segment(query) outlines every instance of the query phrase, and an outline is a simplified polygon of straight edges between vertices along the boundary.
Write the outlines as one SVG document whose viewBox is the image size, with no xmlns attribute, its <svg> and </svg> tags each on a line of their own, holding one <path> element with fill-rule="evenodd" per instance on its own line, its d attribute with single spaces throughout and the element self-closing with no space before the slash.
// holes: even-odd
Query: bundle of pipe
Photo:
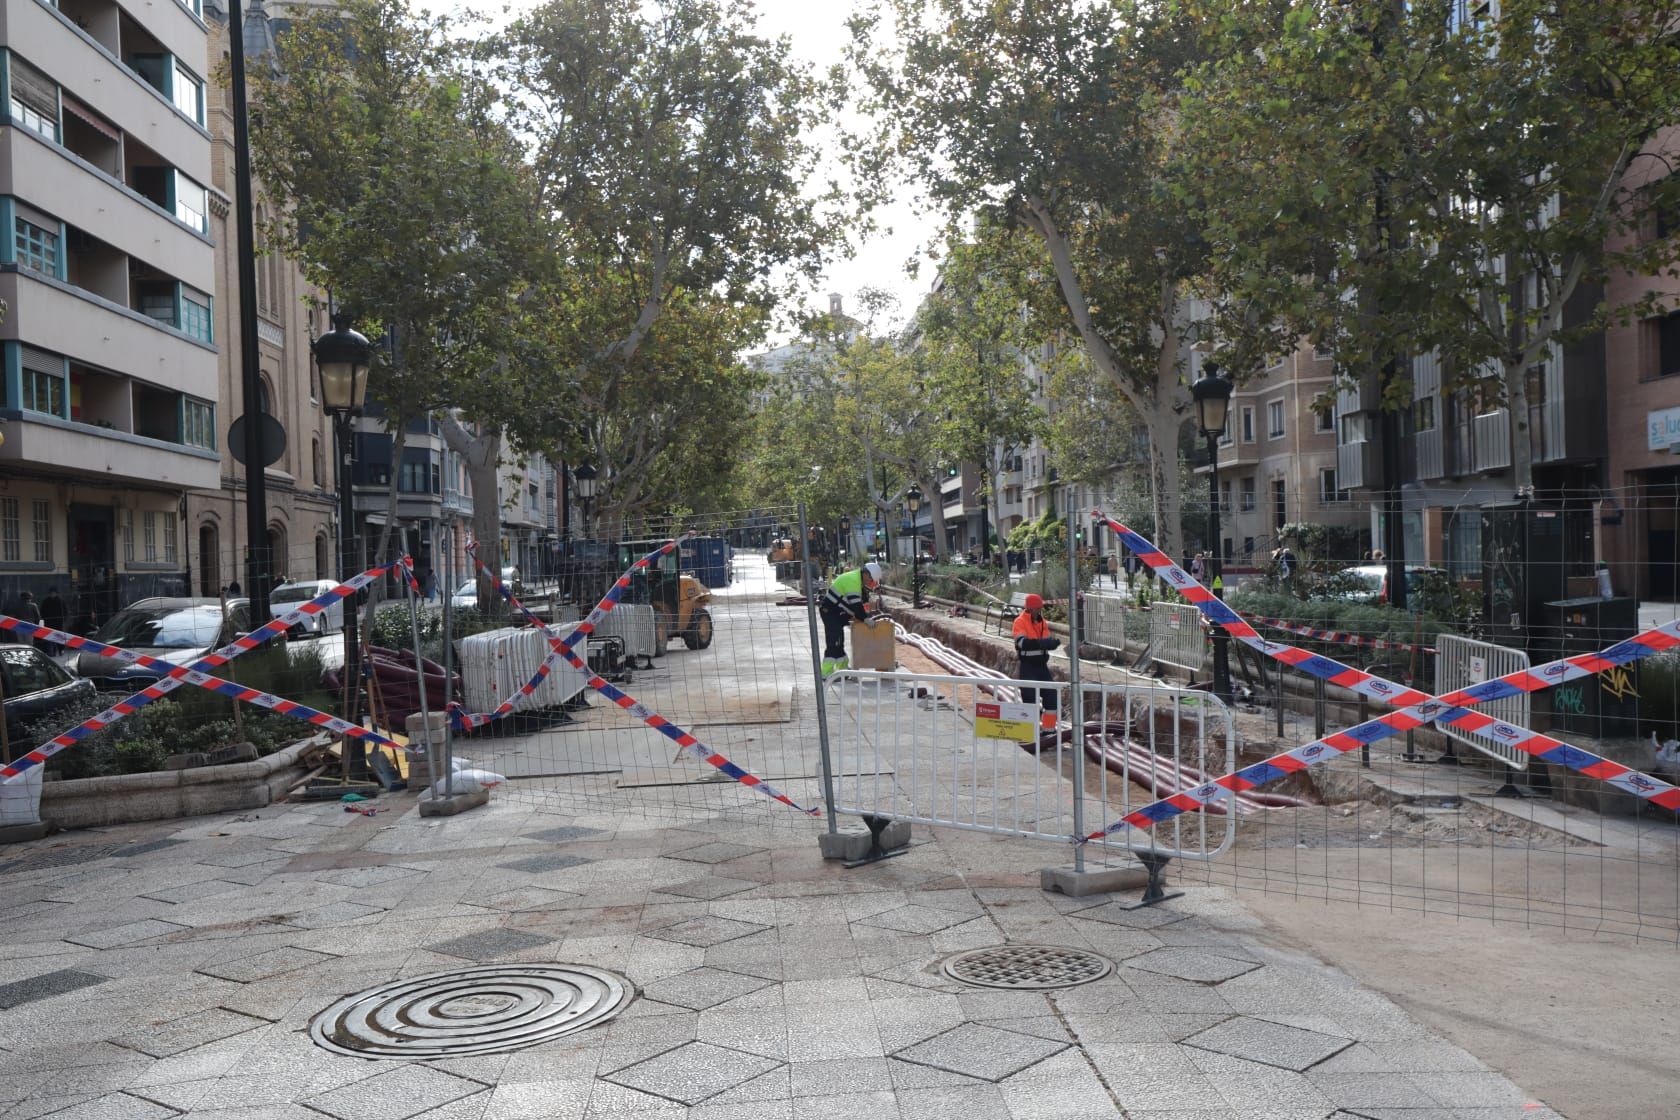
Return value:
<svg viewBox="0 0 1680 1120">
<path fill-rule="evenodd" d="M 1187 763 L 1173 761 L 1130 737 L 1124 723 L 1093 721 L 1085 723 L 1085 754 L 1108 769 L 1164 798 L 1211 781 L 1213 776 Z M 1000 675 L 933 638 L 913 633 L 895 623 L 896 638 L 955 675 L 986 678 Z M 1240 814 L 1263 809 L 1305 807 L 1310 803 L 1288 795 L 1247 792 L 1232 798 Z M 1009 686 L 980 686 L 1003 702 L 1018 701 L 1019 691 Z M 1072 728 L 1042 734 L 1038 750 L 1057 741 L 1071 742 Z M 1209 805 L 1206 811 L 1220 816 L 1224 811 L 1223 806 Z M 1032 745 L 1023 745 L 1023 749 L 1034 750 Z"/>
</svg>

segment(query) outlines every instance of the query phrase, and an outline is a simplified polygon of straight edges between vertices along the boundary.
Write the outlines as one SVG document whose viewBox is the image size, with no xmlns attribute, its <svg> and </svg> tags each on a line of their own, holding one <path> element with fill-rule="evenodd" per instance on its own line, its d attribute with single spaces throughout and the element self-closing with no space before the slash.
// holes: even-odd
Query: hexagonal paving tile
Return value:
<svg viewBox="0 0 1680 1120">
<path fill-rule="evenodd" d="M 969 921 L 982 915 L 960 913 L 928 907 L 917 904 L 909 904 L 859 920 L 852 924 L 872 926 L 906 933 L 927 934 Z"/>
<path fill-rule="evenodd" d="M 223 961 L 213 961 L 200 966 L 196 971 L 200 974 L 242 983 L 254 982 L 334 959 L 333 955 L 291 946 L 265 952 L 247 955 Z"/>
<path fill-rule="evenodd" d="M 785 1064 L 776 1060 L 701 1042 L 690 1042 L 604 1076 L 603 1080 L 692 1106 L 744 1083 Z"/>
<path fill-rule="evenodd" d="M 309 1098 L 306 1103 L 309 1108 L 341 1120 L 405 1120 L 485 1090 L 486 1085 L 427 1066 L 414 1064 L 399 1067 Z"/>
<path fill-rule="evenodd" d="M 1184 1044 L 1204 1050 L 1300 1072 L 1355 1044 L 1352 1040 L 1245 1016 L 1237 1016 L 1184 1039 Z"/>
<path fill-rule="evenodd" d="M 542 945 L 553 943 L 555 938 L 516 929 L 504 929 L 498 928 L 465 935 L 427 946 L 430 951 L 473 960 L 491 960 Z"/>
<path fill-rule="evenodd" d="M 538 873 L 561 870 L 594 862 L 589 859 L 579 856 L 556 852 L 528 857 L 497 865 L 502 868 L 533 873 Z"/>
<path fill-rule="evenodd" d="M 763 925 L 712 916 L 687 919 L 668 926 L 644 932 L 644 936 L 660 940 L 706 948 L 761 932 L 771 927 Z"/>
<path fill-rule="evenodd" d="M 648 999 L 697 1011 L 705 1010 L 770 986 L 772 982 L 765 979 L 737 974 L 714 968 L 702 967 L 688 972 L 656 981 L 643 987 L 642 994 Z"/>
<path fill-rule="evenodd" d="M 982 1024 L 964 1023 L 892 1054 L 895 1059 L 997 1083 L 1067 1048 L 1071 1044 L 1017 1033 Z"/>
<path fill-rule="evenodd" d="M 604 835 L 603 830 L 579 826 L 561 826 L 534 833 L 524 834 L 524 838 L 544 841 L 552 843 L 563 843 L 593 836 Z"/>
<path fill-rule="evenodd" d="M 206 1044 L 215 1042 L 270 1025 L 268 1020 L 218 1007 L 180 1018 L 156 1023 L 149 1027 L 112 1038 L 112 1044 L 156 1058 L 168 1058 Z"/>
<path fill-rule="evenodd" d="M 656 888 L 660 893 L 702 900 L 712 900 L 731 896 L 762 885 L 756 882 L 722 876 L 709 876 L 683 883 Z"/>
<path fill-rule="evenodd" d="M 766 850 L 766 849 L 719 841 L 714 841 L 705 844 L 663 853 L 666 858 L 714 865 Z"/>
<path fill-rule="evenodd" d="M 1163 908 L 1159 905 L 1129 910 L 1123 904 L 1111 902 L 1072 912 L 1069 917 L 1098 921 L 1138 929 L 1154 929 L 1184 920 L 1188 915 Z"/>
<path fill-rule="evenodd" d="M 0 986 L 0 1010 L 7 1010 L 38 1000 L 49 998 L 107 982 L 108 977 L 72 969 L 61 969 L 5 984 Z"/>
<path fill-rule="evenodd" d="M 1156 950 L 1127 960 L 1124 967 L 1204 983 L 1217 984 L 1255 970 L 1261 967 L 1258 963 L 1195 949 L 1169 947 Z"/>
</svg>

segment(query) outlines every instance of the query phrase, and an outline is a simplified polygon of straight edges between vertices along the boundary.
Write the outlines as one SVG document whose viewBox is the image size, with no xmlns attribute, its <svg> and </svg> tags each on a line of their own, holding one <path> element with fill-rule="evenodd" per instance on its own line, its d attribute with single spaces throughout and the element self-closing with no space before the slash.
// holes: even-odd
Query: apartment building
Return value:
<svg viewBox="0 0 1680 1120">
<path fill-rule="evenodd" d="M 188 586 L 189 540 L 183 529 L 189 491 L 219 487 L 222 471 L 217 265 L 211 202 L 212 138 L 208 126 L 209 30 L 196 0 L 164 0 L 144 5 L 103 0 L 7 0 L 0 30 L 0 72 L 8 105 L 0 134 L 0 276 L 0 502 L 0 602 L 57 587 L 74 614 L 105 616 L 120 602 L 150 593 L 183 591 Z"/>
<path fill-rule="evenodd" d="M 257 326 L 263 410 L 279 419 L 288 439 L 281 459 L 266 469 L 268 551 L 277 578 L 326 578 L 340 574 L 337 553 L 337 481 L 332 422 L 322 405 L 310 348 L 313 338 L 327 329 L 324 293 L 310 286 L 295 262 L 276 252 L 261 252 L 256 261 Z M 237 228 L 231 216 L 234 166 L 232 92 L 213 82 L 208 89 L 208 123 L 212 138 L 210 224 L 216 247 L 216 296 L 213 325 L 219 346 L 217 446 L 221 454 L 219 486 L 187 495 L 188 538 L 192 544 L 191 585 L 194 594 L 214 595 L 231 580 L 244 584 L 247 554 L 246 468 L 235 461 L 227 436 L 230 424 L 244 413 Z M 243 38 L 249 67 L 273 65 L 275 31 L 260 4 L 244 12 Z M 207 2 L 204 9 L 211 58 L 223 58 L 228 49 L 228 19 L 225 7 Z M 259 228 L 270 215 L 260 184 L 255 185 Z"/>
<path fill-rule="evenodd" d="M 1285 526 L 1300 523 L 1357 528 L 1365 522 L 1365 510 L 1354 505 L 1339 473 L 1335 408 L 1320 403 L 1334 389 L 1334 356 L 1304 343 L 1292 352 L 1278 357 L 1253 376 L 1239 382 L 1232 396 L 1226 432 L 1218 447 L 1222 550 L 1227 562 L 1242 566 L 1265 559 L 1280 543 Z"/>
</svg>

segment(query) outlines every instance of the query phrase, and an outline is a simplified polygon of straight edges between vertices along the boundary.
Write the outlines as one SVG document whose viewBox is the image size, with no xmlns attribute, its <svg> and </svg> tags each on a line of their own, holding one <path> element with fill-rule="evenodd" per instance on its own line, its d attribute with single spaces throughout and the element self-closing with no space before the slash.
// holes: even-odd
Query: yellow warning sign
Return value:
<svg viewBox="0 0 1680 1120">
<path fill-rule="evenodd" d="M 1021 743 L 1036 743 L 1038 736 L 1039 709 L 1037 705 L 1015 703 L 978 702 L 975 709 L 975 727 L 977 737 L 1000 739 Z"/>
</svg>

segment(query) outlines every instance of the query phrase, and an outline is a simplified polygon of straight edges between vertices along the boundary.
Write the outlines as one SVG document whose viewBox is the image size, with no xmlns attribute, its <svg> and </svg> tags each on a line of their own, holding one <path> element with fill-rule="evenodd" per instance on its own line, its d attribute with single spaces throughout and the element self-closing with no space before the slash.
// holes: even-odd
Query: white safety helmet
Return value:
<svg viewBox="0 0 1680 1120">
<path fill-rule="evenodd" d="M 863 574 L 869 578 L 874 584 L 880 584 L 883 578 L 883 573 L 882 566 L 877 562 L 870 561 L 863 566 Z"/>
</svg>

